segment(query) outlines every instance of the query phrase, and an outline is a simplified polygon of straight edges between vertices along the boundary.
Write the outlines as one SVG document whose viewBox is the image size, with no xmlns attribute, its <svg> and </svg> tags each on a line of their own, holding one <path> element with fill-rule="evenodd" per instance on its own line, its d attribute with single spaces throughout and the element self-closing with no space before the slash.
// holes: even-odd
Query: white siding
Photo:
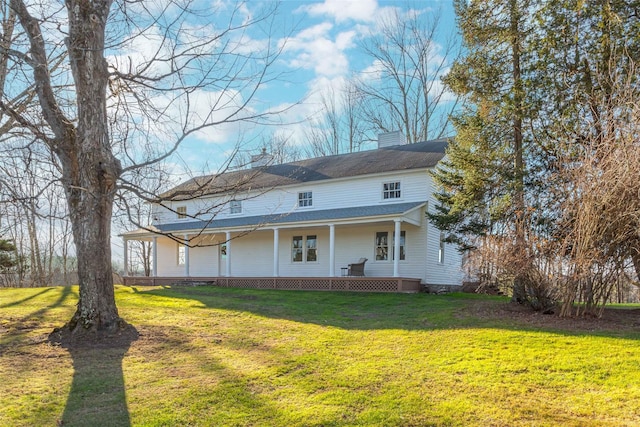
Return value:
<svg viewBox="0 0 640 427">
<path fill-rule="evenodd" d="M 326 210 L 345 207 L 367 206 L 385 203 L 428 201 L 428 209 L 433 210 L 437 202 L 433 196 L 432 180 L 427 171 L 414 170 L 336 180 L 312 182 L 275 189 L 253 198 L 256 194 L 249 194 L 242 202 L 242 216 L 253 216 L 274 213 L 286 213 L 298 209 Z M 439 231 L 428 222 L 424 208 L 410 216 L 420 224 L 402 223 L 401 228 L 406 234 L 406 259 L 399 262 L 399 272 L 402 277 L 420 278 L 424 284 L 457 285 L 462 281 L 461 256 L 454 245 L 446 245 L 444 264 L 438 263 Z M 284 225 L 279 228 L 279 275 L 285 277 L 329 276 L 329 224 L 317 227 Z M 335 257 L 334 274 L 339 277 L 341 269 L 363 257 L 369 259 L 365 265 L 365 275 L 375 277 L 389 277 L 393 275 L 393 259 L 375 261 L 375 232 L 387 231 L 389 239 L 389 255 L 393 246 L 394 221 L 387 220 L 374 223 L 348 225 L 335 221 Z M 274 275 L 273 230 L 269 228 L 242 235 L 233 229 L 231 247 L 231 277 L 270 277 Z M 220 256 L 219 246 L 190 248 L 190 276 L 225 276 L 225 259 Z M 166 238 L 158 238 L 158 276 L 184 276 L 185 268 L 177 264 L 177 243 Z M 292 237 L 317 235 L 317 262 L 292 262 Z M 175 203 L 170 207 L 186 205 L 188 214 L 193 214 L 196 210 L 226 202 L 219 198 Z M 382 195 L 382 183 L 401 181 L 402 198 L 383 200 Z M 189 221 L 193 220 L 178 220 L 176 215 L 156 206 L 154 211 L 157 218 L 166 223 Z M 313 191 L 313 207 L 297 208 L 298 192 Z M 200 244 L 218 244 L 225 240 L 225 232 L 200 238 Z M 228 206 L 216 209 L 217 218 L 229 218 Z"/>
<path fill-rule="evenodd" d="M 269 277 L 273 275 L 273 230 L 262 230 L 249 233 L 241 237 L 234 238 L 232 234 L 231 249 L 228 254 L 231 258 L 231 275 L 237 277 L 258 277 L 265 276 Z"/>
<path fill-rule="evenodd" d="M 229 214 L 228 198 L 213 198 L 180 202 L 171 202 L 170 207 L 175 210 L 179 206 L 187 206 L 187 215 L 193 215 L 197 212 L 209 212 L 199 219 L 208 219 L 214 216 L 220 219 L 241 216 L 254 216 L 272 213 L 287 213 L 300 209 L 325 210 L 346 207 L 367 206 L 385 203 L 424 201 L 428 198 L 430 191 L 429 185 L 430 179 L 426 171 L 409 171 L 390 174 L 383 174 L 372 176 L 355 177 L 351 179 L 329 180 L 312 182 L 275 189 L 263 194 L 254 192 L 236 196 L 242 200 L 242 214 Z M 158 219 L 157 224 L 194 221 L 194 218 L 178 219 L 176 214 L 162 207 L 154 206 L 154 218 Z M 400 180 L 402 196 L 400 199 L 391 199 L 383 200 L 382 195 L 382 183 Z M 297 208 L 298 192 L 311 191 L 313 195 L 313 207 Z M 207 207 L 220 205 L 227 204 L 213 209 Z"/>
<path fill-rule="evenodd" d="M 455 244 L 445 244 L 444 253 L 444 263 L 439 263 L 440 237 L 440 231 L 427 220 L 425 220 L 426 228 L 426 252 L 425 267 L 426 269 L 424 282 L 428 284 L 439 285 L 460 285 L 463 279 L 462 262 L 462 257 Z M 432 191 L 429 198 L 428 205 L 429 212 L 435 212 L 435 206 L 439 203 L 435 198 Z M 429 187 L 434 186 L 429 175 Z"/>
<path fill-rule="evenodd" d="M 159 238 L 157 241 L 158 248 L 157 246 L 158 261 L 157 263 L 159 276 L 183 276 L 185 271 L 184 266 L 178 265 L 177 250 L 178 244 L 173 240 L 165 238 Z"/>
</svg>

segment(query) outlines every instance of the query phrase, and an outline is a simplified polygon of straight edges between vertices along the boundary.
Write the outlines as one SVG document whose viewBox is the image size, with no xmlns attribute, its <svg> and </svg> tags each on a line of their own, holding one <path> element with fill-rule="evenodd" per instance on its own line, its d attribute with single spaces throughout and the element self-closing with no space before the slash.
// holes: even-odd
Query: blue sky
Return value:
<svg viewBox="0 0 640 427">
<path fill-rule="evenodd" d="M 197 138 L 191 138 L 183 143 L 171 167 L 174 171 L 190 169 L 189 174 L 215 170 L 238 143 L 244 151 L 259 150 L 263 140 L 275 132 L 285 135 L 296 144 L 304 144 L 304 128 L 320 107 L 320 96 L 331 88 L 338 89 L 351 74 L 360 72 L 372 66 L 372 59 L 362 55 L 357 43 L 376 31 L 376 26 L 381 18 L 397 9 L 403 11 L 418 10 L 424 13 L 441 13 L 441 29 L 449 35 L 456 28 L 452 2 L 444 0 L 400 1 L 366 0 L 335 0 L 313 1 L 286 0 L 281 3 L 273 36 L 286 44 L 276 65 L 278 72 L 286 73 L 280 81 L 268 83 L 258 94 L 252 107 L 258 110 L 294 105 L 278 118 L 282 124 L 277 126 L 253 126 L 246 124 L 218 127 L 199 134 Z M 249 1 L 246 8 L 259 7 L 261 2 Z M 256 36 L 247 43 L 256 42 L 260 36 Z M 221 6 L 226 0 L 217 0 Z"/>
</svg>

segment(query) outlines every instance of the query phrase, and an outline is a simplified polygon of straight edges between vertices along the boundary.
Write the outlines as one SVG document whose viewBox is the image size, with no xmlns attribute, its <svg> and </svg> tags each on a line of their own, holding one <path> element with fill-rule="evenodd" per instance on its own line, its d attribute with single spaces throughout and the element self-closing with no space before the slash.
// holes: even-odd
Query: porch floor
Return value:
<svg viewBox="0 0 640 427">
<path fill-rule="evenodd" d="M 123 284 L 127 286 L 159 286 L 182 285 L 209 285 L 234 288 L 265 289 L 300 290 L 352 291 L 377 292 L 419 292 L 422 288 L 420 279 L 391 277 L 356 277 L 352 276 L 340 277 L 165 277 L 123 276 Z"/>
</svg>

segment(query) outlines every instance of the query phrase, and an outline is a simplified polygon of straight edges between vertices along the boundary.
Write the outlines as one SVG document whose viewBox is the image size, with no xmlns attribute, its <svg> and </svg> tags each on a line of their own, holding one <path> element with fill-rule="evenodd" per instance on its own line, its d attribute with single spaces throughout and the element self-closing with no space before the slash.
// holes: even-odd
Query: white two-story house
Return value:
<svg viewBox="0 0 640 427">
<path fill-rule="evenodd" d="M 444 242 L 442 233 L 429 223 L 425 213 L 435 205 L 434 188 L 430 172 L 445 155 L 446 139 L 406 145 L 400 132 L 381 135 L 378 149 L 347 154 L 321 157 L 283 164 L 270 164 L 271 157 L 265 153 L 254 157 L 251 168 L 195 178 L 180 185 L 163 195 L 164 201 L 153 206 L 153 224 L 149 227 L 123 234 L 126 254 L 129 240 L 152 240 L 152 279 L 125 277 L 126 283 L 140 283 L 151 280 L 155 283 L 170 283 L 185 280 L 214 282 L 224 286 L 314 289 L 384 290 L 416 291 L 426 286 L 458 286 L 462 282 L 461 255 L 454 246 Z M 364 270 L 359 269 L 356 278 L 348 265 L 357 263 L 365 259 Z"/>
</svg>

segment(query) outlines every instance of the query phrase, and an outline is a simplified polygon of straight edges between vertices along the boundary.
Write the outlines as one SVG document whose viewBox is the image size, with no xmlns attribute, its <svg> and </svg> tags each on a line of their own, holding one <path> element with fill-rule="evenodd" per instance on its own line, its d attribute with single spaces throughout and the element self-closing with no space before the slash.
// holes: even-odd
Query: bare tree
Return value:
<svg viewBox="0 0 640 427">
<path fill-rule="evenodd" d="M 361 145 L 367 140 L 365 123 L 361 119 L 361 95 L 353 81 L 348 81 L 339 91 L 332 88 L 321 95 L 321 108 L 319 118 L 311 121 L 311 125 L 308 129 L 305 136 L 308 147 L 305 151 L 309 157 L 316 157 L 358 151 Z"/>
<path fill-rule="evenodd" d="M 11 139 L 5 141 L 0 152 L 0 202 L 3 206 L 2 216 L 5 222 L 10 221 L 12 226 L 7 231 L 16 242 L 16 250 L 19 256 L 13 283 L 19 286 L 40 286 L 52 284 L 55 270 L 67 271 L 67 265 L 63 265 L 66 257 L 58 258 L 58 253 L 67 254 L 70 246 L 66 205 L 63 205 L 64 193 L 56 177 L 58 171 L 57 166 L 40 146 L 14 134 Z M 68 283 L 63 280 L 56 278 L 56 283 Z"/>
<path fill-rule="evenodd" d="M 301 159 L 302 155 L 300 148 L 293 143 L 291 135 L 276 131 L 266 135 L 262 135 L 257 146 L 253 146 L 242 150 L 238 149 L 233 158 L 231 169 L 239 169 L 250 168 L 253 158 L 264 155 L 269 157 L 267 163 L 273 165 L 296 161 Z"/>
<path fill-rule="evenodd" d="M 169 158 L 186 138 L 206 129 L 230 123 L 265 120 L 275 112 L 264 113 L 246 108 L 262 84 L 273 78 L 268 72 L 278 52 L 270 41 L 272 9 L 254 14 L 244 13 L 248 6 L 239 2 L 230 12 L 228 26 L 213 29 L 209 22 L 215 11 L 204 10 L 191 1 L 171 1 L 149 8 L 145 2 L 127 2 L 66 0 L 62 11 L 51 4 L 33 5 L 20 0 L 9 0 L 10 11 L 16 15 L 24 36 L 13 40 L 11 48 L 2 47 L 12 64 L 6 69 L 14 84 L 9 87 L 6 79 L 0 110 L 53 154 L 60 168 L 60 181 L 65 192 L 77 255 L 80 295 L 77 311 L 61 332 L 79 339 L 97 334 L 103 336 L 130 329 L 118 313 L 114 297 L 111 255 L 111 223 L 115 197 L 119 191 L 132 191 L 151 201 L 155 195 L 147 189 L 140 189 L 132 177 L 143 167 L 149 167 Z M 243 46 L 250 41 L 247 34 L 249 26 L 263 29 L 267 40 L 260 49 L 253 51 Z M 38 103 L 32 108 L 16 108 L 15 92 L 32 88 Z M 65 67 L 55 69 L 55 59 L 66 57 Z"/>
<path fill-rule="evenodd" d="M 562 209 L 563 213 L 555 242 L 557 253 L 565 255 L 562 294 L 562 314 L 583 313 L 600 317 L 604 306 L 612 297 L 629 271 L 637 270 L 640 256 L 640 200 L 638 196 L 640 192 L 640 145 L 637 138 L 639 133 L 640 107 L 637 102 L 637 92 L 634 72 L 625 77 L 622 73 L 612 73 L 600 78 L 606 79 L 615 96 L 604 98 L 598 104 L 600 113 L 595 121 L 593 116 L 585 116 L 580 126 L 583 139 L 577 148 L 574 141 L 568 141 L 563 148 L 562 166 L 557 173 L 557 181 L 566 183 L 558 192 L 563 198 Z M 584 303 L 581 307 L 573 305 L 577 301 Z"/>
<path fill-rule="evenodd" d="M 414 9 L 404 14 L 398 10 L 383 19 L 376 30 L 376 35 L 363 41 L 360 48 L 372 61 L 370 68 L 361 74 L 356 84 L 362 104 L 362 120 L 371 124 L 375 133 L 388 132 L 400 129 L 411 143 L 448 136 L 451 132 L 448 115 L 456 109 L 457 100 L 442 84 L 441 79 L 459 53 L 459 43 L 453 28 L 447 37 L 439 39 L 445 33 L 441 23 L 441 13 Z M 444 40 L 441 44 L 438 40 Z"/>
</svg>

